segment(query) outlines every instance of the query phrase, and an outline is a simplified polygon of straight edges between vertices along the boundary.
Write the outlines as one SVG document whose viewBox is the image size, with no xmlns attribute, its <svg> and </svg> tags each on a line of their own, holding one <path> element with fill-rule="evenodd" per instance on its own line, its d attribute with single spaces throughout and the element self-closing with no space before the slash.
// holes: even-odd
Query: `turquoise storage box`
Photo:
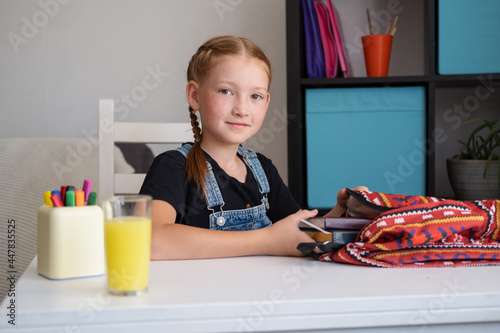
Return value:
<svg viewBox="0 0 500 333">
<path fill-rule="evenodd" d="M 496 0 L 440 0 L 438 10 L 438 73 L 443 74 L 463 74 L 486 73 L 500 73 L 500 1 Z"/>
<path fill-rule="evenodd" d="M 374 191 L 389 193 L 419 195 L 425 195 L 425 168 L 426 164 L 425 137 L 425 87 L 386 87 L 376 88 L 306 89 L 306 96 L 307 201 L 309 208 L 329 209 L 335 205 L 337 192 L 342 188 L 363 185 Z"/>
</svg>

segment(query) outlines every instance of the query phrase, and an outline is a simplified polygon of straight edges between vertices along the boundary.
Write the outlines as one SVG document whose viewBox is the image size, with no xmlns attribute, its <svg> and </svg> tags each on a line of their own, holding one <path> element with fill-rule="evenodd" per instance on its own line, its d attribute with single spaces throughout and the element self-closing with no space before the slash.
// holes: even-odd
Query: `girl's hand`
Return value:
<svg viewBox="0 0 500 333">
<path fill-rule="evenodd" d="M 340 190 L 339 191 L 337 195 L 337 202 L 334 208 L 327 214 L 325 216 L 337 217 L 342 215 L 346 212 L 347 208 L 347 201 L 349 197 L 348 191 L 344 188 Z M 356 187 L 351 189 L 353 190 L 364 191 L 368 191 L 368 188 L 365 186 L 358 186 Z"/>
<path fill-rule="evenodd" d="M 316 242 L 304 232 L 299 229 L 298 226 L 301 220 L 311 218 L 317 215 L 318 211 L 316 210 L 300 210 L 296 213 L 289 216 L 273 224 L 267 228 L 263 229 L 267 231 L 269 237 L 266 237 L 269 243 L 269 255 L 292 256 L 302 256 L 301 252 L 297 249 L 298 243 L 311 242 Z"/>
</svg>

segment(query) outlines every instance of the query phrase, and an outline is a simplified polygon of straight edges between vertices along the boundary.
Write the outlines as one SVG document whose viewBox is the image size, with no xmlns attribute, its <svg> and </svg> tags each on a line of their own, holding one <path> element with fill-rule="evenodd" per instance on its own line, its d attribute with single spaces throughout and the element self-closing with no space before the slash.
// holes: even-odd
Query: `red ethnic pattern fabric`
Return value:
<svg viewBox="0 0 500 333">
<path fill-rule="evenodd" d="M 351 196 L 355 197 L 361 204 L 372 208 L 377 207 L 382 212 L 360 231 L 355 242 L 347 245 L 335 252 L 324 254 L 318 258 L 322 261 L 332 261 L 360 265 L 384 267 L 437 267 L 491 265 L 500 265 L 500 200 L 488 200 L 465 202 L 430 197 L 397 195 L 363 191 L 350 191 Z"/>
</svg>

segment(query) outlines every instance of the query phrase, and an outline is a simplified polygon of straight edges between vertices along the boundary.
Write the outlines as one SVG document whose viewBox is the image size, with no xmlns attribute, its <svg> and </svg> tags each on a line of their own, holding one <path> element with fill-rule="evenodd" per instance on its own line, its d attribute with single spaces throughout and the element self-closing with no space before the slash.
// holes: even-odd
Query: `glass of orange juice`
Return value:
<svg viewBox="0 0 500 333">
<path fill-rule="evenodd" d="M 107 269 L 108 291 L 114 295 L 138 295 L 146 293 L 148 289 L 151 240 L 151 207 L 152 197 L 145 195 L 124 195 L 103 199 L 102 206 L 104 214 L 105 242 Z"/>
</svg>

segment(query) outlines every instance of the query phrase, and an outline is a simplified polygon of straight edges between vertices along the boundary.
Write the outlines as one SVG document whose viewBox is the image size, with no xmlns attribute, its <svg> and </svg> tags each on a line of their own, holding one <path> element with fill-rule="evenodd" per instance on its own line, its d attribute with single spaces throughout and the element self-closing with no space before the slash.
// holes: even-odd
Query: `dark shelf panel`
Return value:
<svg viewBox="0 0 500 333">
<path fill-rule="evenodd" d="M 437 87 L 473 87 L 479 84 L 487 83 L 489 85 L 496 86 L 500 86 L 500 73 L 486 73 L 482 74 L 469 74 L 447 75 L 438 75 L 432 78 L 435 82 Z"/>
<path fill-rule="evenodd" d="M 500 73 L 486 73 L 484 74 L 470 74 L 419 76 L 402 76 L 380 77 L 359 77 L 345 78 L 341 77 L 335 78 L 301 78 L 299 83 L 303 87 L 309 88 L 328 87 L 339 87 L 360 86 L 364 85 L 368 86 L 385 85 L 403 85 L 426 84 L 429 82 L 436 82 L 436 84 L 441 85 L 466 86 L 472 84 L 476 84 L 481 80 L 494 81 L 494 84 L 500 85 Z"/>
<path fill-rule="evenodd" d="M 317 78 L 319 79 L 304 78 L 300 79 L 300 85 L 307 88 L 320 87 L 337 87 L 360 86 L 364 85 L 368 86 L 387 85 L 407 85 L 424 84 L 429 81 L 429 76 L 401 76 L 399 77 L 363 77 L 341 78 Z"/>
</svg>

